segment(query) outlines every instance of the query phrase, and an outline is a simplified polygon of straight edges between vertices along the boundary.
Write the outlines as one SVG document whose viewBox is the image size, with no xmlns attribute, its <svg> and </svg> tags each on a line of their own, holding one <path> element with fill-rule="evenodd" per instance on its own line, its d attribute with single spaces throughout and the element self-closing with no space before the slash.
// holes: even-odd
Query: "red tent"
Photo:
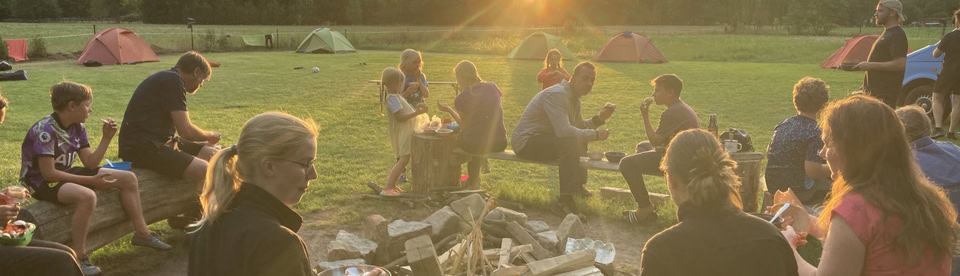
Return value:
<svg viewBox="0 0 960 276">
<path fill-rule="evenodd" d="M 17 62 L 21 61 L 28 60 L 27 53 L 27 39 L 8 39 L 4 41 L 7 43 L 8 52 L 8 56 L 12 58 Z"/>
<path fill-rule="evenodd" d="M 821 63 L 819 67 L 826 68 L 837 68 L 844 63 L 858 63 L 866 60 L 870 53 L 872 46 L 879 36 L 877 35 L 861 35 L 847 39 L 843 47 L 842 47 L 835 52 L 828 58 Z"/>
<path fill-rule="evenodd" d="M 96 61 L 105 65 L 111 64 L 134 63 L 153 61 L 158 61 L 158 57 L 147 43 L 132 31 L 119 27 L 114 27 L 102 31 L 94 35 L 87 43 L 81 55 L 76 62 L 82 64 L 88 61 Z"/>
<path fill-rule="evenodd" d="M 597 61 L 630 62 L 647 63 L 663 63 L 668 61 L 652 43 L 646 36 L 630 32 L 624 32 L 616 35 L 608 41 L 604 47 L 592 60 Z"/>
</svg>

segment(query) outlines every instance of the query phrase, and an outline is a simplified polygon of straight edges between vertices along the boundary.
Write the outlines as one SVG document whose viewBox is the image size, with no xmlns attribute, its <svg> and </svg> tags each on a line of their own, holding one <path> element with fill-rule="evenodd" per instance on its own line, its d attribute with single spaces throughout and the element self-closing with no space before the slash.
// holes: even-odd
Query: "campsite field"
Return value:
<svg viewBox="0 0 960 276">
<path fill-rule="evenodd" d="M 874 26 L 859 28 L 838 28 L 825 36 L 789 36 L 783 28 L 766 27 L 758 29 L 749 29 L 737 34 L 726 34 L 718 26 L 599 26 L 574 29 L 551 28 L 467 27 L 458 30 L 452 27 L 407 26 L 331 26 L 330 28 L 342 33 L 360 50 L 400 50 L 411 48 L 432 52 L 505 55 L 532 31 L 542 30 L 563 37 L 565 44 L 580 58 L 591 58 L 613 34 L 624 31 L 631 31 L 647 35 L 669 60 L 774 63 L 818 63 L 836 49 L 843 45 L 844 38 L 860 34 L 877 34 L 882 30 Z M 160 51 L 177 52 L 191 49 L 191 34 L 185 25 L 173 25 L 103 22 L 49 23 L 41 24 L 0 22 L 0 35 L 4 38 L 43 38 L 50 53 L 64 57 L 79 54 L 93 33 L 110 27 L 121 26 L 132 30 Z M 221 25 L 198 25 L 194 26 L 194 48 L 205 52 L 222 51 L 257 50 L 257 48 L 245 48 L 240 40 L 242 35 L 260 35 L 279 32 L 278 45 L 281 49 L 294 49 L 315 26 Z M 911 49 L 918 49 L 938 41 L 941 36 L 942 28 L 906 27 Z"/>
<path fill-rule="evenodd" d="M 356 43 L 359 49 L 390 49 L 341 55 L 308 55 L 282 51 L 257 51 L 210 53 L 206 57 L 223 64 L 199 93 L 188 97 L 191 117 L 198 126 L 223 132 L 222 144 L 233 144 L 245 119 L 265 111 L 277 110 L 315 119 L 322 128 L 318 145 L 318 179 L 314 181 L 296 211 L 321 218 L 306 222 L 307 229 L 358 227 L 360 217 L 377 212 L 388 218 L 410 218 L 405 204 L 364 200 L 358 195 L 368 190 L 362 183 L 372 180 L 382 184 L 393 161 L 386 129 L 387 119 L 380 113 L 376 86 L 365 81 L 379 78 L 382 68 L 397 65 L 400 48 L 424 46 L 424 70 L 429 80 L 452 81 L 452 67 L 463 58 L 475 61 L 484 80 L 495 82 L 502 90 L 505 122 L 510 133 L 526 104 L 539 89 L 535 76 L 543 62 L 509 60 L 502 56 L 520 38 L 444 40 L 429 46 L 422 37 L 404 44 L 392 40 L 373 46 L 373 40 Z M 719 113 L 720 128 L 736 127 L 747 130 L 758 150 L 766 149 L 775 124 L 794 113 L 790 92 L 794 82 L 805 76 L 821 77 L 831 86 L 831 98 L 839 98 L 858 88 L 863 74 L 822 69 L 816 65 L 843 44 L 842 36 L 802 37 L 774 34 L 752 35 L 725 35 L 691 26 L 688 33 L 681 28 L 654 37 L 655 44 L 671 62 L 664 64 L 601 63 L 594 91 L 584 99 L 583 111 L 589 116 L 609 101 L 619 108 L 605 127 L 612 129 L 611 140 L 590 145 L 594 151 L 630 151 L 644 136 L 638 107 L 643 97 L 651 93 L 650 79 L 662 73 L 676 73 L 686 82 L 682 98 L 696 110 L 705 123 L 709 113 Z M 160 62 L 87 68 L 74 64 L 74 60 L 55 60 L 15 64 L 29 72 L 30 81 L 3 82 L 3 94 L 11 101 L 6 122 L 0 128 L 0 187 L 15 184 L 20 169 L 19 148 L 27 127 L 50 111 L 48 88 L 57 81 L 70 80 L 88 84 L 94 88 L 94 110 L 88 130 L 92 142 L 100 139 L 100 128 L 95 122 L 102 118 L 121 119 L 130 95 L 139 82 L 152 73 L 172 67 L 177 55 L 160 55 Z M 484 175 L 483 187 L 493 195 L 537 209 L 547 209 L 557 191 L 557 168 L 490 160 L 491 173 Z M 107 271 L 117 275 L 139 274 L 160 269 L 185 253 L 184 235 L 159 223 L 152 226 L 171 240 L 178 249 L 161 253 L 128 246 L 129 237 L 96 252 L 91 258 Z M 631 202 L 606 201 L 596 197 L 578 202 L 590 215 L 615 219 L 622 210 L 635 207 Z M 660 210 L 658 225 L 621 231 L 644 238 L 675 222 L 674 205 Z M 627 187 L 619 173 L 590 171 L 587 189 L 596 190 L 604 186 Z M 569 46 L 583 58 L 607 41 L 602 35 L 591 39 L 585 36 L 569 40 Z M 450 103 L 455 95 L 450 87 L 432 85 L 430 114 L 437 114 L 435 101 Z M 652 192 L 667 193 L 662 177 L 647 177 Z M 935 36 L 911 36 L 911 45 L 936 42 L 940 29 Z M 55 36 L 63 26 L 32 24 L 37 29 Z M 320 74 L 292 68 L 320 66 Z M 617 258 L 620 263 L 638 263 L 623 254 Z M 106 156 L 116 160 L 116 141 Z M 657 106 L 651 112 L 655 121 L 664 108 Z M 319 248 L 325 244 L 309 244 L 312 253 Z M 7 31 L 11 23 L 0 23 L 0 29 Z M 568 61 L 565 65 L 570 70 L 576 62 Z M 19 32 L 30 32 L 31 27 L 22 27 Z M 262 26 L 267 32 L 275 27 Z M 184 26 L 166 26 L 173 30 Z M 302 27 L 281 27 L 298 30 Z"/>
</svg>

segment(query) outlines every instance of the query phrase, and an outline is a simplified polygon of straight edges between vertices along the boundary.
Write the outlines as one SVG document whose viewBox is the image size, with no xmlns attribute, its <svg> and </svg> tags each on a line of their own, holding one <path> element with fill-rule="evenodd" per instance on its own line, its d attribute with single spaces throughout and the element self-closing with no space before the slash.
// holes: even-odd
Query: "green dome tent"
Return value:
<svg viewBox="0 0 960 276">
<path fill-rule="evenodd" d="M 337 32 L 329 30 L 328 28 L 320 28 L 313 31 L 305 37 L 296 50 L 297 53 L 352 53 L 357 51 L 350 42 L 341 34 Z"/>
<path fill-rule="evenodd" d="M 563 44 L 560 37 L 542 32 L 535 32 L 526 37 L 517 47 L 512 50 L 508 57 L 512 59 L 532 59 L 543 60 L 546 56 L 547 51 L 551 49 L 556 48 L 560 51 L 564 59 L 574 59 L 576 56 L 567 48 Z"/>
</svg>

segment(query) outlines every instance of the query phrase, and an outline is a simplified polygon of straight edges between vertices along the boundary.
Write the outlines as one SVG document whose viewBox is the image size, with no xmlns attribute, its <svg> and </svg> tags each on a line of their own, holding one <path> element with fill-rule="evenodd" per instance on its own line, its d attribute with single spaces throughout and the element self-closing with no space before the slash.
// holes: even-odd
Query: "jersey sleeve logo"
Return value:
<svg viewBox="0 0 960 276">
<path fill-rule="evenodd" d="M 39 133 L 38 138 L 41 143 L 47 143 L 51 141 L 51 135 L 47 132 L 44 131 Z"/>
</svg>

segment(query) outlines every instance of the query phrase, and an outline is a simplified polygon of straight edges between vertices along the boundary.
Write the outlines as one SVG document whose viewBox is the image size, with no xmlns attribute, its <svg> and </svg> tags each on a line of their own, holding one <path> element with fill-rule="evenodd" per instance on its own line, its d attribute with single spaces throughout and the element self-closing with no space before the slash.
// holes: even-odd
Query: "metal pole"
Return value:
<svg viewBox="0 0 960 276">
<path fill-rule="evenodd" d="M 191 35 L 190 33 L 191 43 L 191 50 L 194 50 L 194 40 L 193 29 L 191 25 L 190 31 Z"/>
</svg>

